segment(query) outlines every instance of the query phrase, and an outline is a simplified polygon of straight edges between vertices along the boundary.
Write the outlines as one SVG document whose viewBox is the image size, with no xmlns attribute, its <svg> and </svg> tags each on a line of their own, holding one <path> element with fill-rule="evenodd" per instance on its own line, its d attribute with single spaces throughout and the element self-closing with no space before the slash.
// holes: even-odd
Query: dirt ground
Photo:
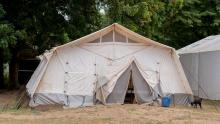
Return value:
<svg viewBox="0 0 220 124">
<path fill-rule="evenodd" d="M 140 105 L 135 104 L 115 105 L 110 105 L 106 106 L 102 105 L 97 105 L 90 107 L 64 109 L 61 107 L 54 106 L 40 107 L 34 109 L 28 108 L 22 108 L 17 110 L 9 106 L 13 106 L 14 100 L 17 94 L 13 92 L 8 92 L 4 93 L 0 93 L 0 124 L 59 124 L 63 123 L 68 124 L 101 124 L 105 123 L 110 124 L 220 124 L 220 101 L 203 101 L 203 109 L 197 109 L 187 106 L 172 106 L 168 108 L 158 107 L 154 106 Z M 2 109 L 7 103 L 8 105 L 8 109 Z"/>
</svg>

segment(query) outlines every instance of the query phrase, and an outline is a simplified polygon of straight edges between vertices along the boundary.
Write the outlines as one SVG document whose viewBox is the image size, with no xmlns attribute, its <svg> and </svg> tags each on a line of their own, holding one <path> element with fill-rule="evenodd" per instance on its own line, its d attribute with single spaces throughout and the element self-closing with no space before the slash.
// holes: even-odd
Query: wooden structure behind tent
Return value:
<svg viewBox="0 0 220 124">
<path fill-rule="evenodd" d="M 27 84 L 27 83 L 31 77 L 31 76 L 34 72 L 38 65 L 40 61 L 39 59 L 35 58 L 32 58 L 28 59 L 23 59 L 19 60 L 19 64 L 18 75 L 18 82 L 20 85 Z"/>
</svg>

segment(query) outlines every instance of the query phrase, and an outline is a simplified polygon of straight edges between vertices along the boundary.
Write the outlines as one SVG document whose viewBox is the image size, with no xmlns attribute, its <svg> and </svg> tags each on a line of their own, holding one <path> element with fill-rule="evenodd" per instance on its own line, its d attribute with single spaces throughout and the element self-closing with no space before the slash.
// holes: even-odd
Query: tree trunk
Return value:
<svg viewBox="0 0 220 124">
<path fill-rule="evenodd" d="M 4 68 L 3 65 L 4 64 L 3 60 L 4 62 L 3 57 L 3 50 L 4 49 L 0 48 L 0 89 L 4 89 L 5 88 L 4 81 Z"/>
<path fill-rule="evenodd" d="M 9 88 L 12 89 L 16 88 L 18 84 L 18 66 L 17 57 L 18 53 L 17 55 L 17 50 L 12 48 L 10 51 L 12 55 L 11 59 L 9 63 Z"/>
</svg>

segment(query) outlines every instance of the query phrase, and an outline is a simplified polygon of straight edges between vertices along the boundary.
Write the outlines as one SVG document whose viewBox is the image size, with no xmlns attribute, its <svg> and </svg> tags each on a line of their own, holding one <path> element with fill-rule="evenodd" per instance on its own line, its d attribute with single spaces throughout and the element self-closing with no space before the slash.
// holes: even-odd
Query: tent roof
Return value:
<svg viewBox="0 0 220 124">
<path fill-rule="evenodd" d="M 187 53 L 195 53 L 202 52 L 211 51 L 215 51 L 220 50 L 220 35 L 212 35 L 214 36 L 209 36 L 196 42 L 189 45 L 178 50 L 178 53 L 182 54 Z"/>
<path fill-rule="evenodd" d="M 146 43 L 152 45 L 158 46 L 164 48 L 173 49 L 174 51 L 174 48 L 168 46 L 157 42 L 150 39 L 142 36 L 128 29 L 117 23 L 113 23 L 113 24 L 102 29 L 90 34 L 75 40 L 60 46 L 55 47 L 51 50 L 54 50 L 68 46 L 82 44 L 80 43 L 85 43 L 90 42 L 112 31 L 116 31 L 123 35 L 128 37 L 137 42 L 144 43 Z"/>
</svg>

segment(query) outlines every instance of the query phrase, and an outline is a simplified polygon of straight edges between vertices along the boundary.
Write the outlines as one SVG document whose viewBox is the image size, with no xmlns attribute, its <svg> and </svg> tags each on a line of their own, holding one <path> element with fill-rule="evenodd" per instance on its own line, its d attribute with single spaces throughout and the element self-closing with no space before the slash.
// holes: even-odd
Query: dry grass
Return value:
<svg viewBox="0 0 220 124">
<path fill-rule="evenodd" d="M 11 108 L 0 113 L 0 124 L 59 124 L 63 123 L 68 124 L 101 124 L 105 123 L 110 124 L 220 124 L 220 102 L 216 101 L 205 101 L 203 104 L 203 109 L 198 109 L 192 108 L 188 106 L 173 106 L 169 108 L 157 107 L 151 106 L 130 104 L 124 105 L 109 105 L 111 106 L 98 105 L 91 107 L 87 107 L 71 109 L 64 109 L 61 107 L 54 106 L 46 107 L 41 107 L 34 109 L 27 108 L 23 108 L 18 110 Z M 0 106 L 4 99 L 0 93 Z M 8 99 L 12 97 L 3 97 Z M 11 96 L 13 97 L 13 93 Z"/>
</svg>

